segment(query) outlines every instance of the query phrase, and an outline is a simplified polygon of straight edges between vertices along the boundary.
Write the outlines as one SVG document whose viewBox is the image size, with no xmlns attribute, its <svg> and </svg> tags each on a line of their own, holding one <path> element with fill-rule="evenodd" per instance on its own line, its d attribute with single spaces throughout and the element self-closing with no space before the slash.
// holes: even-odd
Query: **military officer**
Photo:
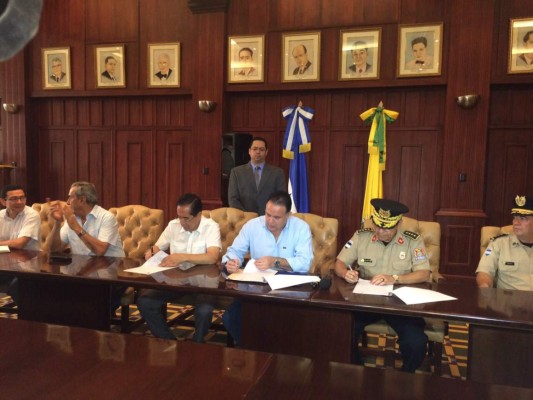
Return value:
<svg viewBox="0 0 533 400">
<path fill-rule="evenodd" d="M 337 257 L 335 268 L 335 273 L 350 283 L 356 283 L 360 278 L 369 280 L 373 285 L 400 284 L 412 284 L 428 281 L 430 277 L 430 266 L 422 238 L 417 233 L 408 231 L 400 231 L 401 220 L 403 215 L 409 211 L 408 207 L 401 203 L 392 200 L 382 199 L 372 199 L 371 203 L 374 209 L 371 216 L 372 228 L 363 229 L 356 232 L 346 244 Z M 424 319 L 384 314 L 358 313 L 355 317 L 355 341 L 357 344 L 365 326 L 383 318 L 398 334 L 398 341 L 403 360 L 402 370 L 408 372 L 414 372 L 424 360 L 427 346 L 427 337 L 424 332 L 425 323 Z M 363 364 L 356 344 L 354 359 L 356 363 Z"/>
<path fill-rule="evenodd" d="M 492 287 L 496 282 L 496 287 L 505 289 L 528 290 L 533 290 L 533 196 L 516 196 L 511 212 L 513 229 L 513 234 L 505 234 L 492 238 L 484 254 L 481 258 L 476 273 L 476 280 L 479 287 Z"/>
</svg>

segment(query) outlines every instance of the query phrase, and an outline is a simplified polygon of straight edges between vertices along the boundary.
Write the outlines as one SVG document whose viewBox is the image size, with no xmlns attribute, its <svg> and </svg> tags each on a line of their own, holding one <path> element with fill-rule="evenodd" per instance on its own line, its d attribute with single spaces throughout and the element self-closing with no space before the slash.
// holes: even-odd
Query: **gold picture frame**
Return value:
<svg viewBox="0 0 533 400">
<path fill-rule="evenodd" d="M 346 30 L 340 32 L 340 39 L 339 80 L 360 80 L 379 79 L 380 65 L 381 31 L 381 27 L 370 30 Z"/>
<path fill-rule="evenodd" d="M 42 74 L 43 89 L 47 90 L 50 89 L 71 89 L 71 78 L 70 55 L 70 47 L 57 47 L 53 48 L 42 48 Z"/>
<path fill-rule="evenodd" d="M 125 64 L 124 45 L 111 45 L 109 46 L 95 48 L 96 60 L 96 88 L 121 88 L 126 87 Z"/>
<path fill-rule="evenodd" d="M 283 34 L 282 39 L 282 82 L 320 81 L 320 40 L 321 34 L 318 32 L 307 32 L 295 34 Z"/>
<path fill-rule="evenodd" d="M 258 35 L 256 36 L 232 36 L 228 37 L 228 83 L 245 83 L 264 82 L 264 35 Z"/>
<path fill-rule="evenodd" d="M 442 41 L 443 29 L 443 22 L 436 24 L 400 25 L 399 30 L 398 61 L 397 77 L 434 76 L 441 75 Z"/>
<path fill-rule="evenodd" d="M 533 73 L 533 18 L 526 18 L 522 19 L 511 19 L 510 22 L 508 69 L 508 74 L 514 74 Z"/>
<path fill-rule="evenodd" d="M 148 58 L 149 62 L 148 71 L 148 87 L 180 87 L 180 42 L 174 43 L 166 43 L 148 44 Z"/>
</svg>

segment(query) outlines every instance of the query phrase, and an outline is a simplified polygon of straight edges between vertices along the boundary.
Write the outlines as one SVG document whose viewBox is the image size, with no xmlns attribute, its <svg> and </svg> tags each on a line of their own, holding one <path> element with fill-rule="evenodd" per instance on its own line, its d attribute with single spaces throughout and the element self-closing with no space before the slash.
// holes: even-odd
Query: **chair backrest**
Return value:
<svg viewBox="0 0 533 400">
<path fill-rule="evenodd" d="M 142 257 L 149 248 L 155 244 L 164 229 L 164 212 L 160 209 L 153 209 L 140 205 L 128 205 L 115 208 L 110 208 L 109 211 L 115 215 L 119 227 L 119 231 L 123 244 L 124 251 L 127 257 L 135 258 Z"/>
<path fill-rule="evenodd" d="M 221 237 L 222 247 L 221 255 L 225 255 L 227 247 L 231 245 L 245 223 L 250 220 L 258 216 L 258 214 L 253 212 L 247 212 L 231 207 L 225 207 L 212 210 L 203 210 L 202 213 L 204 217 L 212 219 L 219 224 Z"/>
<path fill-rule="evenodd" d="M 426 221 L 421 221 L 407 217 L 402 217 L 401 231 L 411 231 L 420 234 L 423 240 L 428 256 L 431 272 L 432 280 L 437 281 L 442 277 L 439 272 L 440 256 L 440 251 L 441 229 L 440 224 L 436 222 Z M 371 227 L 371 223 L 370 220 L 365 220 L 365 227 Z"/>
<path fill-rule="evenodd" d="M 32 203 L 32 208 L 38 212 L 40 216 L 41 222 L 41 250 L 45 251 L 45 243 L 46 239 L 51 231 L 55 222 L 54 218 L 49 218 L 49 207 L 48 203 Z M 61 205 L 64 206 L 67 202 L 60 201 Z"/>
<path fill-rule="evenodd" d="M 338 219 L 332 218 L 326 218 L 310 213 L 294 213 L 293 215 L 303 220 L 309 224 L 311 230 L 313 241 L 313 249 L 314 259 L 310 269 L 310 274 L 317 274 L 322 277 L 328 275 L 330 270 L 333 269 L 337 254 Z"/>
<path fill-rule="evenodd" d="M 512 225 L 508 225 L 503 227 L 489 226 L 484 226 L 481 228 L 480 249 L 480 257 L 483 255 L 491 239 L 497 236 L 504 234 L 509 234 L 513 232 Z"/>
</svg>

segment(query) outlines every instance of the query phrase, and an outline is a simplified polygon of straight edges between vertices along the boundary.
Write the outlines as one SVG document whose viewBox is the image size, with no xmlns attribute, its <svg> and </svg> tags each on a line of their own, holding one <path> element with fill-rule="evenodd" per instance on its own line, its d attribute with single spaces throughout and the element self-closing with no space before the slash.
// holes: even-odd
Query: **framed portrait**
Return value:
<svg viewBox="0 0 533 400">
<path fill-rule="evenodd" d="M 339 80 L 374 79 L 379 79 L 381 28 L 373 30 L 353 30 L 340 32 L 340 43 Z"/>
<path fill-rule="evenodd" d="M 264 35 L 258 36 L 232 36 L 228 37 L 228 83 L 264 82 L 264 60 L 263 56 L 264 42 Z"/>
<path fill-rule="evenodd" d="M 70 47 L 59 47 L 57 48 L 42 48 L 43 89 L 71 89 L 71 79 L 70 56 Z"/>
<path fill-rule="evenodd" d="M 533 18 L 527 19 L 510 19 L 510 38 L 508 64 L 508 73 L 514 74 L 521 73 L 533 73 Z"/>
<path fill-rule="evenodd" d="M 96 54 L 96 76 L 97 88 L 118 88 L 126 86 L 125 67 L 124 45 L 113 45 L 115 46 L 97 47 L 95 48 Z"/>
<path fill-rule="evenodd" d="M 180 43 L 160 43 L 158 44 L 148 44 L 148 58 L 149 62 L 148 75 L 148 87 L 180 87 Z"/>
<path fill-rule="evenodd" d="M 409 77 L 439 75 L 441 74 L 442 40 L 443 23 L 431 25 L 400 25 L 399 30 L 398 69 L 397 77 Z"/>
<path fill-rule="evenodd" d="M 319 81 L 320 77 L 320 32 L 308 32 L 296 34 L 283 34 L 282 39 L 283 43 L 282 50 L 282 82 L 315 81 Z"/>
</svg>

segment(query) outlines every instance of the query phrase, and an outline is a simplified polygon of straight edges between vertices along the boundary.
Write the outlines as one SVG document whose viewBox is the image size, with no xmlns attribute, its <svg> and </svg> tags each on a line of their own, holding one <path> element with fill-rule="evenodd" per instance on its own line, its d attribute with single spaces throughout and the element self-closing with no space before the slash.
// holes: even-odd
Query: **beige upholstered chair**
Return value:
<svg viewBox="0 0 533 400">
<path fill-rule="evenodd" d="M 250 220 L 258 216 L 258 214 L 251 212 L 247 212 L 234 208 L 226 207 L 212 210 L 207 210 L 201 211 L 204 217 L 212 219 L 219 224 L 221 237 L 222 246 L 221 255 L 225 255 L 227 247 L 231 245 L 245 223 Z"/>
<path fill-rule="evenodd" d="M 55 220 L 49 217 L 49 207 L 48 203 L 32 203 L 32 208 L 38 212 L 39 212 L 41 220 L 41 250 L 45 251 L 45 243 L 46 239 L 51 231 L 55 222 Z M 61 200 L 60 204 L 65 205 L 66 203 Z"/>
<path fill-rule="evenodd" d="M 321 276 L 325 276 L 329 274 L 331 269 L 333 269 L 337 254 L 338 219 L 332 218 L 326 218 L 310 213 L 295 213 L 294 216 L 303 220 L 309 224 L 312 233 L 313 241 L 313 247 L 314 259 L 310 269 L 310 274 L 317 274 Z"/>
<path fill-rule="evenodd" d="M 492 238 L 496 237 L 503 234 L 509 234 L 513 232 L 513 228 L 511 224 L 503 227 L 489 226 L 485 226 L 481 228 L 480 249 L 480 257 L 483 255 Z"/>
<path fill-rule="evenodd" d="M 151 209 L 142 205 L 128 205 L 116 208 L 110 208 L 109 211 L 115 215 L 119 228 L 119 233 L 123 242 L 123 246 L 126 257 L 133 258 L 142 258 L 147 250 L 155 244 L 164 229 L 164 212 L 160 209 Z M 128 332 L 132 327 L 129 321 L 129 305 L 135 304 L 135 289 L 129 286 L 121 297 L 121 315 L 120 324 L 122 332 Z"/>
<path fill-rule="evenodd" d="M 438 271 L 440 259 L 440 243 L 441 233 L 440 224 L 436 222 L 424 221 L 420 221 L 407 217 L 403 217 L 400 229 L 415 232 L 421 235 L 425 245 L 431 270 L 431 276 L 433 281 L 437 281 L 442 277 Z M 432 361 L 434 368 L 434 373 L 439 376 L 441 372 L 442 353 L 444 338 L 447 333 L 447 322 L 436 319 L 425 318 L 426 326 L 424 331 L 428 337 L 429 342 L 428 349 L 428 354 Z M 396 332 L 384 321 L 381 320 L 365 327 L 365 333 L 383 334 L 391 336 L 397 336 Z M 365 221 L 365 226 L 369 227 L 371 225 L 370 221 Z M 366 346 L 366 337 L 363 337 L 363 345 Z"/>
</svg>

